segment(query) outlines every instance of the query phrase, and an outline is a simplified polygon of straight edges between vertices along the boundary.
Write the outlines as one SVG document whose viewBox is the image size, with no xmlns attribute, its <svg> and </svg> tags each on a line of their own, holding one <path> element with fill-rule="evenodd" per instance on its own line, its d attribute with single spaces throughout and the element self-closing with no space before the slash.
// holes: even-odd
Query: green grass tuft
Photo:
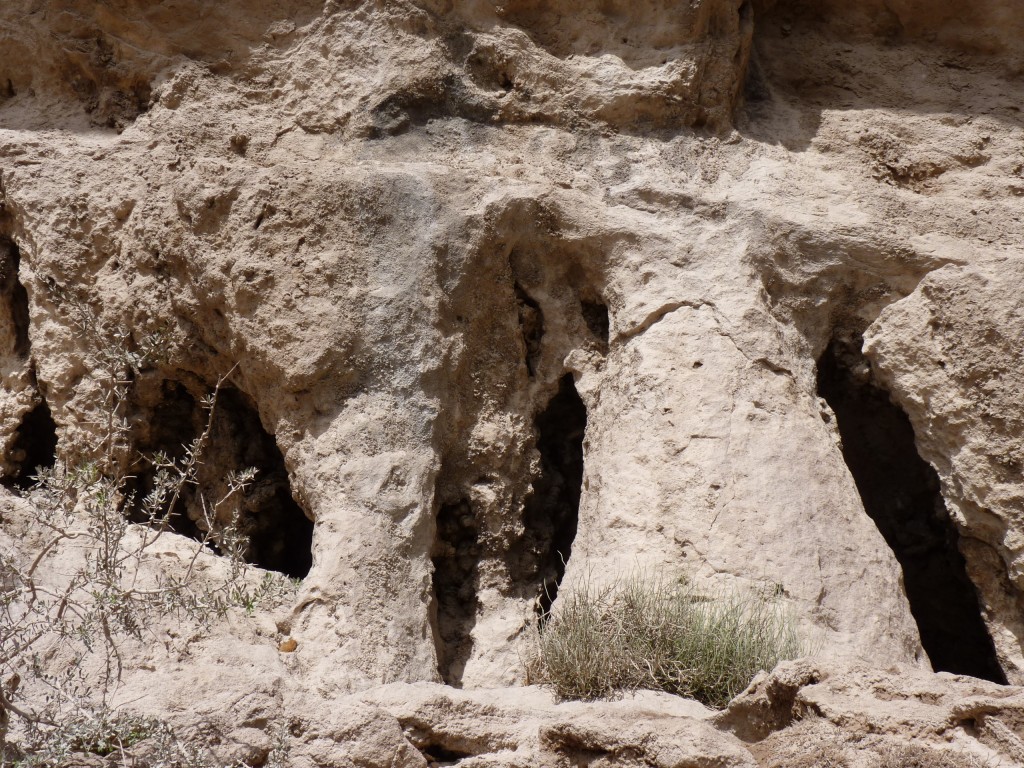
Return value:
<svg viewBox="0 0 1024 768">
<path fill-rule="evenodd" d="M 703 595 L 689 585 L 636 576 L 597 590 L 586 581 L 560 594 L 556 610 L 542 619 L 534 650 L 526 662 L 529 681 L 550 685 L 561 699 L 589 700 L 612 697 L 625 690 L 654 689 L 692 698 L 714 707 L 722 707 L 745 688 L 759 670 L 771 670 L 779 661 L 799 656 L 806 650 L 797 635 L 794 618 L 775 594 L 734 591 Z"/>
</svg>

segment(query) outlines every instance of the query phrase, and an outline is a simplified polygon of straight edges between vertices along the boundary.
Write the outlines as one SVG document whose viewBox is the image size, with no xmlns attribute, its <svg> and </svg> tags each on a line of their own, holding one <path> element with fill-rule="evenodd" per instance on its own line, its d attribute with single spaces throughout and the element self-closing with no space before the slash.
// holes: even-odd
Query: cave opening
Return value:
<svg viewBox="0 0 1024 768">
<path fill-rule="evenodd" d="M 21 490 L 27 490 L 34 485 L 40 468 L 52 468 L 56 464 L 58 440 L 56 426 L 49 408 L 45 400 L 41 400 L 38 404 L 24 416 L 18 428 L 9 453 L 10 458 L 18 467 L 17 473 L 9 480 L 12 486 Z"/>
<path fill-rule="evenodd" d="M 201 504 L 215 504 L 227 494 L 229 474 L 251 468 L 256 470 L 254 479 L 233 501 L 215 510 L 216 523 L 225 524 L 237 512 L 240 531 L 248 540 L 242 557 L 251 564 L 298 578 L 306 577 L 311 567 L 313 524 L 293 497 L 284 460 L 273 436 L 264 429 L 254 406 L 240 390 L 223 387 L 219 392 L 207 444 L 200 460 L 195 485 L 185 488 L 177 508 L 171 511 L 169 521 L 173 531 L 201 541 L 207 533 Z M 133 443 L 144 455 L 161 452 L 176 460 L 181 460 L 188 446 L 206 427 L 206 412 L 182 384 L 174 381 L 162 381 L 157 400 L 136 423 Z M 135 473 L 135 497 L 140 500 L 153 489 L 155 469 L 146 465 Z M 211 544 L 217 549 L 215 535 Z"/>
<path fill-rule="evenodd" d="M 221 389 L 212 437 L 214 454 L 221 452 L 236 471 L 253 466 L 257 471 L 256 478 L 244 494 L 242 514 L 243 530 L 249 540 L 246 557 L 252 564 L 297 578 L 306 577 L 312 565 L 313 522 L 294 499 L 284 459 L 274 437 L 264 429 L 256 408 L 239 389 Z"/>
<path fill-rule="evenodd" d="M 433 556 L 433 587 L 438 666 L 440 676 L 446 684 L 460 688 L 464 671 L 472 651 L 472 630 L 476 622 L 478 603 L 477 593 L 478 570 L 480 558 L 479 523 L 468 501 L 463 498 L 456 503 L 440 505 L 436 522 L 436 535 Z"/>
<path fill-rule="evenodd" d="M 125 491 L 128 501 L 127 516 L 135 523 L 153 523 L 144 508 L 144 500 L 155 490 L 157 471 L 150 458 L 161 455 L 179 465 L 184 461 L 186 450 L 202 431 L 202 412 L 196 400 L 179 381 L 162 380 L 156 393 L 152 394 L 145 404 L 149 407 L 141 412 L 132 425 L 130 441 L 140 456 L 127 479 Z M 199 496 L 204 490 L 193 484 L 186 484 L 181 488 L 179 501 L 169 512 L 167 524 L 174 532 L 199 541 L 203 540 L 204 532 L 189 513 L 199 505 Z M 156 397 L 155 404 L 148 401 Z M 168 510 L 159 510 L 158 515 Z"/>
<path fill-rule="evenodd" d="M 36 404 L 23 416 L 10 444 L 7 456 L 14 472 L 4 480 L 7 485 L 24 491 L 33 487 L 40 468 L 52 468 L 56 464 L 58 439 L 56 426 L 48 404 L 42 396 L 31 357 L 30 316 L 28 293 L 20 278 L 21 252 L 14 240 L 7 236 L 0 234 L 0 295 L 3 305 L 0 322 L 8 326 L 9 351 L 18 362 L 17 367 L 27 364 L 29 377 L 38 395 Z"/>
<path fill-rule="evenodd" d="M 967 574 L 964 558 L 958 547 L 958 532 L 944 505 L 937 473 L 918 453 L 910 420 L 873 378 L 870 363 L 862 352 L 863 338 L 859 335 L 833 339 L 818 362 L 818 392 L 835 414 L 842 441 L 842 453 L 854 479 L 865 508 L 902 567 L 905 589 L 924 647 L 934 670 L 967 675 L 1005 684 L 1007 680 L 999 664 L 991 638 L 984 623 L 976 589 Z"/>
<path fill-rule="evenodd" d="M 534 594 L 528 596 L 536 599 L 538 615 L 542 620 L 546 617 L 555 599 L 569 559 L 577 531 L 584 467 L 583 443 L 587 420 L 586 406 L 578 394 L 572 374 L 566 374 L 559 381 L 558 391 L 536 418 L 537 448 L 540 454 L 540 470 L 532 485 L 532 490 L 524 505 L 522 537 L 513 551 L 513 562 L 510 569 L 517 581 Z"/>
<path fill-rule="evenodd" d="M 455 750 L 438 743 L 430 743 L 419 748 L 420 753 L 427 759 L 429 765 L 434 766 L 453 766 L 463 760 L 475 756 L 471 753 Z"/>
</svg>

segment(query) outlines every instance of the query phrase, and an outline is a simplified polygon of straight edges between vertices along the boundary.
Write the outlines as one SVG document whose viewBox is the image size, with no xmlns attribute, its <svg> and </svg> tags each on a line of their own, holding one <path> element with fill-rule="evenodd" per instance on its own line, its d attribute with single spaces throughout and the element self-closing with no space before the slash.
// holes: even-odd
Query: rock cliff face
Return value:
<svg viewBox="0 0 1024 768">
<path fill-rule="evenodd" d="M 149 662 L 126 674 L 164 713 L 204 691 L 213 721 L 248 744 L 276 706 L 306 712 L 295 765 L 349 765 L 330 749 L 398 750 L 406 764 L 508 751 L 487 764 L 517 765 L 587 753 L 663 765 L 766 765 L 785 744 L 750 753 L 740 704 L 727 726 L 700 713 L 673 713 L 694 728 L 650 757 L 648 704 L 621 715 L 637 733 L 606 745 L 597 714 L 505 698 L 507 710 L 539 708 L 533 732 L 429 742 L 426 720 L 481 713 L 502 695 L 380 683 L 436 683 L 471 689 L 521 685 L 527 631 L 560 592 L 643 568 L 715 586 L 754 586 L 783 596 L 828 663 L 870 689 L 868 668 L 891 668 L 952 700 L 970 695 L 928 668 L 1024 685 L 1024 417 L 1020 352 L 1024 339 L 1024 120 L 1022 116 L 1024 7 L 1012 2 L 734 0 L 557 2 L 460 0 L 227 2 L 8 0 L 0 11 L 0 465 L 11 484 L 25 484 L 34 466 L 82 456 L 95 437 L 95 358 L 77 313 L 87 306 L 104 327 L 127 329 L 126 349 L 155 334 L 162 350 L 131 386 L 130 432 L 133 451 L 175 450 L 201 427 L 200 399 L 228 377 L 201 484 L 216 491 L 228 471 L 256 465 L 261 474 L 243 503 L 252 563 L 304 579 L 290 611 L 196 640 L 192 664 Z M 1007 715 L 953 719 L 947 740 L 1018 760 L 1019 691 L 986 686 L 985 696 L 1018 697 Z M 839 715 L 807 733 L 861 733 Z M 366 737 L 368 722 L 386 709 L 390 724 Z M 295 653 L 277 654 L 279 635 L 296 639 Z M 804 702 L 801 716 L 833 709 Z M 179 531 L 195 533 L 196 511 Z"/>
</svg>

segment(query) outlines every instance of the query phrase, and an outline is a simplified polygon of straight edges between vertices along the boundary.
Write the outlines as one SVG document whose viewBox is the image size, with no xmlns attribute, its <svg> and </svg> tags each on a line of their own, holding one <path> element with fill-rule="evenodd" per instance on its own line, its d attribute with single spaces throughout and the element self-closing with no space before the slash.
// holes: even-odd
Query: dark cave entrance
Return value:
<svg viewBox="0 0 1024 768">
<path fill-rule="evenodd" d="M 558 391 L 547 406 L 536 418 L 537 448 L 540 453 L 540 471 L 532 486 L 532 492 L 525 502 L 523 516 L 524 533 L 513 554 L 513 575 L 515 580 L 533 592 L 538 601 L 538 614 L 545 617 L 555 599 L 569 559 L 577 531 L 579 506 L 581 497 L 584 466 L 583 442 L 587 420 L 586 408 L 576 389 L 572 374 L 567 374 L 560 379 Z"/>
<path fill-rule="evenodd" d="M 9 238 L 0 237 L 0 295 L 5 296 L 8 304 L 15 342 L 13 352 L 19 357 L 28 358 L 30 353 L 29 327 L 30 323 L 28 293 L 20 279 L 20 267 L 21 255 L 17 244 Z"/>
<path fill-rule="evenodd" d="M 967 675 L 1005 684 L 1006 678 L 998 663 L 994 646 L 983 621 L 977 593 L 966 572 L 964 559 L 958 548 L 958 532 L 945 507 L 936 471 L 917 453 L 913 429 L 907 416 L 873 380 L 869 361 L 863 356 L 861 335 L 846 339 L 834 338 L 818 362 L 818 392 L 835 412 L 842 441 L 844 458 L 855 481 L 865 508 L 903 568 L 905 590 L 925 648 L 934 670 Z"/>
<path fill-rule="evenodd" d="M 442 505 L 438 511 L 436 537 L 433 558 L 433 592 L 435 601 L 438 667 L 441 678 L 448 685 L 460 687 L 465 666 L 472 652 L 472 630 L 476 622 L 478 568 L 480 559 L 479 524 L 468 501 L 463 499 L 455 503 Z"/>
<path fill-rule="evenodd" d="M 306 577 L 311 567 L 313 524 L 293 498 L 283 457 L 273 436 L 264 429 L 254 406 L 240 390 L 224 387 L 219 392 L 208 442 L 202 455 L 196 486 L 187 488 L 169 520 L 174 532 L 202 541 L 205 533 L 200 510 L 200 494 L 211 504 L 225 495 L 229 473 L 255 467 L 256 475 L 251 484 L 237 499 L 241 532 L 249 538 L 243 557 L 251 564 L 298 578 Z M 206 413 L 182 384 L 174 381 L 162 381 L 157 402 L 136 424 L 135 445 L 143 454 L 162 452 L 174 459 L 181 459 L 186 448 L 205 428 Z M 141 498 L 153 489 L 154 469 L 145 467 L 136 472 L 135 497 Z"/>
<path fill-rule="evenodd" d="M 256 478 L 244 495 L 242 516 L 244 532 L 250 537 L 246 556 L 248 561 L 260 567 L 298 578 L 306 577 L 312 565 L 312 538 L 314 525 L 293 497 L 283 456 L 274 438 L 263 427 L 256 409 L 244 393 L 236 389 L 221 389 L 218 407 L 220 418 L 215 420 L 212 441 L 216 451 L 219 445 L 236 469 L 254 467 L 257 471 Z"/>
<path fill-rule="evenodd" d="M 56 464 L 58 439 L 56 425 L 48 405 L 40 391 L 38 403 L 24 415 L 8 451 L 8 457 L 15 468 L 13 475 L 4 480 L 8 486 L 22 490 L 33 487 L 39 468 L 51 468 Z M 14 343 L 11 352 L 22 361 L 28 361 L 30 377 L 37 391 L 40 387 L 35 379 L 35 370 L 30 358 L 31 353 L 29 301 L 27 291 L 20 279 L 21 253 L 16 243 L 10 237 L 0 236 L 0 296 L 5 304 L 6 320 L 9 324 Z"/>
<path fill-rule="evenodd" d="M 179 381 L 165 380 L 158 383 L 159 390 L 146 398 L 145 407 L 132 423 L 131 440 L 132 448 L 139 453 L 139 459 L 127 480 L 125 489 L 128 500 L 127 516 L 135 523 L 153 523 L 144 509 L 144 501 L 156 488 L 156 468 L 150 463 L 153 456 L 162 455 L 179 465 L 183 461 L 187 447 L 191 446 L 203 429 L 202 418 L 203 413 L 195 399 Z M 182 486 L 179 501 L 169 510 L 168 523 L 172 531 L 200 542 L 204 537 L 204 532 L 189 513 L 199 503 L 199 496 L 207 490 L 191 484 Z M 159 513 L 167 511 L 165 506 Z"/>
<path fill-rule="evenodd" d="M 17 474 L 10 479 L 10 484 L 14 487 L 26 491 L 34 485 L 39 468 L 51 468 L 55 466 L 58 441 L 56 426 L 47 403 L 43 399 L 29 412 L 25 415 L 18 429 L 10 451 L 10 457 L 18 466 Z"/>
</svg>

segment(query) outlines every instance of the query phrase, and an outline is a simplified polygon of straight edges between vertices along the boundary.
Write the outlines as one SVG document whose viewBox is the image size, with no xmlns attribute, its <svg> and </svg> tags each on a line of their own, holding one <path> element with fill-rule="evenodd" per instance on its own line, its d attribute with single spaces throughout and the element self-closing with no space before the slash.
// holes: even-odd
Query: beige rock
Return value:
<svg viewBox="0 0 1024 768">
<path fill-rule="evenodd" d="M 1024 744 L 1020 739 L 1021 689 L 945 674 L 933 675 L 903 667 L 880 670 L 854 666 L 843 670 L 800 662 L 781 664 L 773 673 L 761 676 L 716 719 L 720 726 L 729 728 L 750 745 L 753 753 L 767 765 L 811 765 L 827 756 L 841 765 L 859 766 L 878 765 L 879 755 L 897 753 L 907 743 L 927 754 L 952 758 L 962 765 L 990 763 L 1012 765 L 1020 761 Z"/>
<path fill-rule="evenodd" d="M 0 259 L 21 265 L 0 284 L 0 446 L 7 478 L 23 470 L 18 431 L 42 397 L 51 411 L 60 458 L 75 463 L 90 454 L 102 399 L 95 339 L 128 328 L 122 354 L 156 339 L 160 350 L 132 384 L 126 464 L 149 450 L 177 450 L 203 420 L 199 401 L 225 376 L 225 397 L 201 485 L 216 494 L 228 471 L 257 463 L 262 478 L 241 507 L 256 562 L 305 576 L 295 601 L 275 616 L 234 617 L 172 665 L 160 649 L 138 648 L 122 693 L 161 691 L 141 707 L 187 721 L 189 698 L 207 691 L 209 717 L 245 751 L 266 755 L 279 708 L 296 708 L 295 765 L 371 765 L 385 752 L 404 765 L 424 764 L 400 729 L 417 718 L 434 733 L 459 706 L 493 758 L 456 740 L 440 744 L 481 764 L 560 764 L 591 752 L 612 763 L 753 765 L 746 750 L 699 714 L 674 714 L 664 730 L 656 713 L 683 704 L 555 705 L 537 691 L 517 691 L 528 632 L 554 591 L 643 570 L 691 578 L 704 588 L 753 587 L 780 593 L 815 646 L 860 691 L 876 686 L 866 663 L 950 699 L 975 695 L 970 684 L 931 677 L 896 559 L 870 518 L 846 463 L 833 409 L 819 398 L 818 362 L 834 340 L 864 339 L 871 366 L 849 372 L 888 392 L 912 421 L 918 454 L 935 468 L 1003 673 L 1018 684 L 1022 674 L 1019 258 L 1024 242 L 1019 4 L 996 0 L 960 7 L 932 0 L 850 3 L 464 1 L 248 3 L 15 0 L 0 7 Z M 812 742 L 860 717 L 899 737 L 897 717 L 866 694 L 807 737 Z M 9 551 L 31 537 L 3 518 Z M 195 534 L 199 518 L 193 503 L 178 528 Z M 772 684 L 805 692 L 819 683 L 783 681 Z M 481 724 L 493 707 L 504 725 Z"/>
<path fill-rule="evenodd" d="M 556 766 L 588 761 L 609 765 L 689 766 L 693 765 L 756 766 L 749 752 L 740 744 L 712 727 L 708 721 L 710 712 L 698 704 L 660 693 L 642 692 L 614 702 L 554 703 L 548 693 L 535 688 L 459 691 L 431 684 L 393 685 L 363 693 L 360 698 L 386 710 L 401 723 L 408 739 L 433 762 L 455 759 L 470 766 Z M 614 729 L 607 728 L 609 720 L 617 723 Z"/>
<path fill-rule="evenodd" d="M 755 4 L 758 11 L 774 11 L 774 16 L 792 28 L 794 20 L 801 22 L 808 19 L 821 26 L 839 32 L 846 38 L 884 39 L 896 43 L 923 44 L 942 48 L 954 55 L 975 52 L 1001 58 L 1019 73 L 1023 62 L 1018 43 L 1024 24 L 1024 14 L 1016 4 L 995 0 L 982 0 L 961 6 L 924 0 L 894 0 L 890 3 L 871 0 L 854 4 L 831 0 L 812 2 L 808 0 L 764 0 Z"/>
</svg>

